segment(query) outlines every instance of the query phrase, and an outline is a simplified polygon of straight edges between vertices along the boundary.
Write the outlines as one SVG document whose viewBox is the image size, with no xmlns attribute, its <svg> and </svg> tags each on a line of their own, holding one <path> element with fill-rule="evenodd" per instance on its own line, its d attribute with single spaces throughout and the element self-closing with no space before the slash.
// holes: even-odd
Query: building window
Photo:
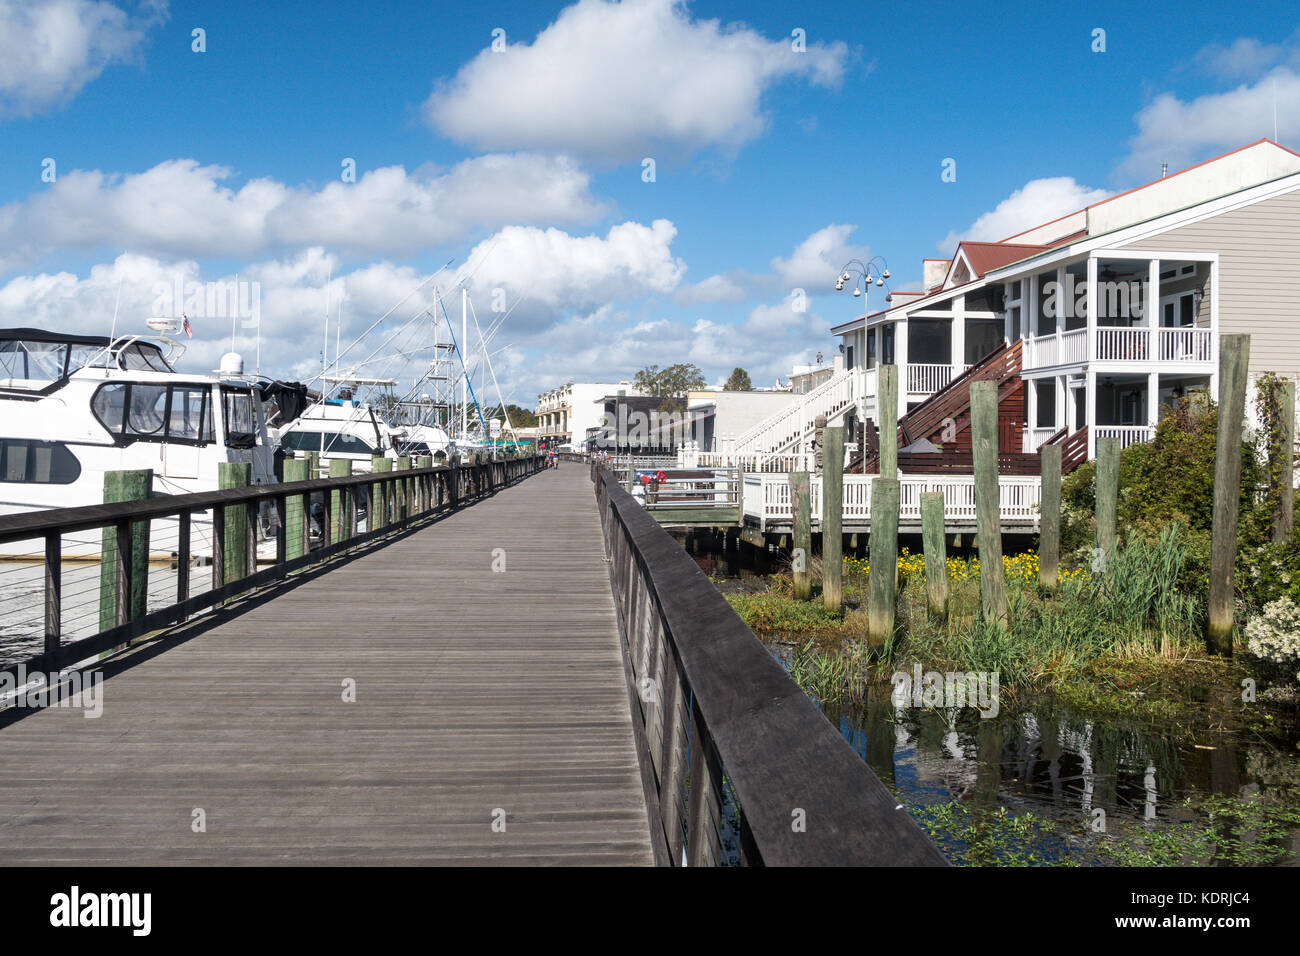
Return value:
<svg viewBox="0 0 1300 956">
<path fill-rule="evenodd" d="M 63 443 L 24 439 L 0 438 L 0 481 L 18 483 L 67 484 L 75 482 L 81 474 L 81 466 L 77 458 Z"/>
</svg>

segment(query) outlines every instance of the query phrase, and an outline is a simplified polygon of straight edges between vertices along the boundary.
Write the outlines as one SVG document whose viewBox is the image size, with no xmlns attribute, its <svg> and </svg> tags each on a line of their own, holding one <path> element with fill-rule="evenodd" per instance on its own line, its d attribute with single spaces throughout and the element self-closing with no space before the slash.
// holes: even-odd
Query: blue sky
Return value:
<svg viewBox="0 0 1300 956">
<path fill-rule="evenodd" d="M 1281 144 L 1300 146 L 1300 16 L 1290 2 L 1246 5 L 1168 3 L 891 5 L 634 1 L 551 4 L 148 2 L 72 0 L 0 0 L 0 323 L 107 332 L 120 293 L 120 327 L 142 328 L 159 282 L 254 279 L 260 283 L 264 370 L 289 377 L 318 369 L 324 301 L 344 304 L 342 339 L 357 334 L 450 258 L 455 263 L 435 281 L 446 291 L 463 277 L 486 321 L 494 289 L 513 312 L 492 340 L 493 365 L 507 399 L 531 406 L 538 390 L 567 380 L 619 380 L 648 363 L 696 362 L 717 382 L 738 364 L 763 385 L 834 343 L 825 330 L 860 311 L 861 301 L 830 289 L 839 266 L 851 256 L 883 255 L 899 290 L 918 286 L 922 258 L 938 256 L 958 237 L 997 239 L 1170 171 L 1273 134 L 1274 102 Z M 197 315 L 188 366 L 210 369 L 229 344 L 229 321 Z M 427 285 L 384 328 L 428 304 Z M 344 159 L 355 159 L 356 183 L 340 180 Z M 941 180 L 943 160 L 956 160 L 956 182 Z M 805 289 L 809 309 L 793 309 L 792 290 Z M 205 30 L 206 51 L 193 52 L 193 29 Z M 252 332 L 241 330 L 236 347 L 251 354 Z M 643 181 L 644 159 L 655 160 L 654 182 Z M 491 51 L 494 30 L 504 30 L 504 51 Z"/>
</svg>

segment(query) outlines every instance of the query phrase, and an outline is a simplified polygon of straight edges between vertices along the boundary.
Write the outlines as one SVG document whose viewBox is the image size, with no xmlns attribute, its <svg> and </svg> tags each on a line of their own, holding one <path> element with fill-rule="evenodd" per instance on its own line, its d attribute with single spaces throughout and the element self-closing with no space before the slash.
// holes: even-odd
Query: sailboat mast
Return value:
<svg viewBox="0 0 1300 956">
<path fill-rule="evenodd" d="M 467 404 L 467 392 L 469 371 L 467 367 L 467 359 L 465 353 L 467 338 L 467 290 L 462 287 L 462 335 L 460 341 L 461 357 L 464 373 L 461 377 L 461 398 L 462 440 L 466 440 L 468 429 Z"/>
</svg>

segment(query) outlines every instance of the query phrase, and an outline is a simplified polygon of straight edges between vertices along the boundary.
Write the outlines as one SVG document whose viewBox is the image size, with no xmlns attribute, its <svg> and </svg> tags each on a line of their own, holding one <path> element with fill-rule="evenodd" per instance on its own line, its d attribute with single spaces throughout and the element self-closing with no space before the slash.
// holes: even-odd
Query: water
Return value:
<svg viewBox="0 0 1300 956">
<path fill-rule="evenodd" d="M 895 706 L 890 700 L 890 685 L 882 685 L 860 707 L 822 706 L 828 720 L 900 800 L 911 808 L 957 803 L 970 812 L 1003 808 L 1013 816 L 1029 812 L 1048 823 L 1025 847 L 1050 861 L 1106 862 L 1098 852 L 1106 839 L 1150 838 L 1198 818 L 1184 803 L 1189 797 L 1198 802 L 1210 794 L 1295 805 L 1300 769 L 1298 757 L 1256 736 L 1226 732 L 1204 734 L 1177 745 L 1160 728 L 1138 728 L 1061 710 L 1039 709 L 986 720 L 969 708 L 956 711 Z M 1293 828 L 1279 839 L 1289 865 L 1300 865 L 1300 829 Z M 946 852 L 962 849 L 953 841 L 939 840 Z M 776 647 L 780 659 L 788 649 Z"/>
<path fill-rule="evenodd" d="M 44 563 L 20 561 L 0 562 L 0 669 L 26 660 L 44 651 Z M 95 634 L 99 629 L 100 564 L 96 562 L 65 562 L 62 567 L 62 640 L 64 644 Z M 176 569 L 174 565 L 155 563 L 148 566 L 147 607 L 152 612 L 174 603 L 176 591 Z M 195 566 L 190 569 L 190 596 L 206 592 L 211 586 L 210 566 Z"/>
<path fill-rule="evenodd" d="M 1174 728 L 1074 712 L 1045 705 L 985 719 L 970 707 L 954 711 L 893 705 L 888 683 L 871 687 L 866 702 L 853 707 L 818 703 L 829 721 L 906 807 L 920 818 L 957 820 L 955 825 L 940 827 L 935 838 L 948 857 L 957 859 L 970 848 L 961 837 L 963 828 L 1002 812 L 1014 816 L 1030 813 L 1042 823 L 1025 833 L 1018 849 L 1042 862 L 1093 864 L 1121 862 L 1127 846 L 1147 847 L 1162 840 L 1186 843 L 1189 827 L 1209 828 L 1205 816 L 1190 808 L 1214 796 L 1290 808 L 1300 807 L 1300 749 L 1241 729 L 1176 734 Z M 778 569 L 779 555 L 750 548 L 728 553 L 708 553 L 706 543 L 688 551 L 724 592 L 766 590 L 765 576 Z M 1300 866 L 1300 826 L 1286 824 L 1274 832 L 1226 821 L 1215 827 L 1246 846 L 1265 844 L 1267 862 Z M 795 641 L 764 638 L 777 659 L 788 665 Z M 1205 700 L 1205 688 L 1188 686 L 1184 695 L 1188 700 Z"/>
</svg>

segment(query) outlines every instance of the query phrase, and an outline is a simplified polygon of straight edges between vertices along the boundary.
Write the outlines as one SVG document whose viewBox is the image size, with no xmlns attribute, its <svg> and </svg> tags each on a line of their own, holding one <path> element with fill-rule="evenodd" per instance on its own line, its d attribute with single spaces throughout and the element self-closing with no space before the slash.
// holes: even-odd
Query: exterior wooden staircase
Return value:
<svg viewBox="0 0 1300 956">
<path fill-rule="evenodd" d="M 996 382 L 998 406 L 1023 396 L 1025 382 L 1020 378 L 1022 353 L 1021 339 L 1009 345 L 1002 345 L 955 378 L 947 385 L 900 419 L 898 427 L 898 448 L 902 449 L 922 439 L 927 439 L 942 447 L 952 445 L 953 437 L 968 433 L 970 425 L 970 383 L 978 381 Z M 935 472 L 969 469 L 972 465 L 968 447 L 963 450 L 946 449 L 938 454 L 900 455 L 900 466 L 904 471 Z M 1037 474 L 1038 455 L 1025 455 L 1019 451 L 1019 434 L 1000 427 L 999 444 L 1004 450 L 999 454 L 999 470 L 1005 474 Z M 849 465 L 850 470 L 872 473 L 878 468 L 878 455 L 869 453 L 865 462 L 860 457 Z"/>
</svg>

